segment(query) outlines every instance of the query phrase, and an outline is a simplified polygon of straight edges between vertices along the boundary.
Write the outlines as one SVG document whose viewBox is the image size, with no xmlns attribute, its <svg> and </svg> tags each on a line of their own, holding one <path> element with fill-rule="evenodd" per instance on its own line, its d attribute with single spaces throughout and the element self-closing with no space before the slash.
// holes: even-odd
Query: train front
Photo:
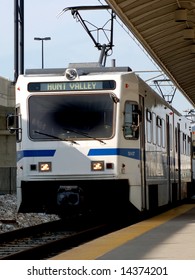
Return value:
<svg viewBox="0 0 195 280">
<path fill-rule="evenodd" d="M 75 70 L 76 77 L 58 76 L 43 75 L 39 76 L 28 75 L 19 77 L 16 87 L 17 114 L 16 118 L 17 128 L 17 152 L 18 156 L 17 181 L 18 211 L 23 212 L 72 213 L 81 213 L 98 209 L 105 209 L 109 203 L 116 205 L 119 196 L 123 196 L 125 201 L 128 197 L 128 187 L 120 188 L 116 182 L 117 175 L 117 158 L 115 153 L 117 140 L 116 131 L 116 108 L 119 100 L 115 92 L 117 82 L 107 74 L 101 76 L 96 75 L 86 76 L 88 75 L 78 76 Z"/>
</svg>

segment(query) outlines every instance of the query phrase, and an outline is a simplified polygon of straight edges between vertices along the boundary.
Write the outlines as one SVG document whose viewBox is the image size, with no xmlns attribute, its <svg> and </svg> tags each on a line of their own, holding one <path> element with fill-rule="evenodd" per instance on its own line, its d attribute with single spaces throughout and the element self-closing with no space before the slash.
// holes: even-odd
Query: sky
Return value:
<svg viewBox="0 0 195 280">
<path fill-rule="evenodd" d="M 98 62 L 100 53 L 94 46 L 94 43 L 78 21 L 72 17 L 70 10 L 59 16 L 60 12 L 65 8 L 74 6 L 93 5 L 98 5 L 105 4 L 105 0 L 28 0 L 24 0 L 24 21 L 25 25 L 24 42 L 24 69 L 35 68 L 41 68 L 41 41 L 34 41 L 34 37 L 51 37 L 51 41 L 44 41 L 44 68 L 66 68 L 69 63 L 84 62 Z M 139 71 L 139 76 L 145 80 L 149 80 L 153 77 L 157 76 L 161 73 L 152 71 L 159 71 L 159 69 L 146 54 L 132 35 L 120 21 L 117 16 L 114 25 L 114 45 L 112 55 L 107 58 L 107 66 L 110 66 L 112 58 L 116 60 L 116 66 L 128 66 L 134 71 Z M 14 78 L 14 0 L 0 0 L 0 34 L 1 39 L 0 50 L 0 76 L 13 80 Z M 82 17 L 94 25 L 100 28 L 105 24 L 110 17 L 107 11 L 86 11 L 81 13 Z M 193 109 L 192 105 L 188 102 L 184 96 L 177 91 L 173 100 L 172 106 L 183 114 L 185 110 Z M 100 32 L 100 43 L 107 43 L 106 38 Z M 167 94 L 171 90 L 169 86 L 167 89 Z"/>
</svg>

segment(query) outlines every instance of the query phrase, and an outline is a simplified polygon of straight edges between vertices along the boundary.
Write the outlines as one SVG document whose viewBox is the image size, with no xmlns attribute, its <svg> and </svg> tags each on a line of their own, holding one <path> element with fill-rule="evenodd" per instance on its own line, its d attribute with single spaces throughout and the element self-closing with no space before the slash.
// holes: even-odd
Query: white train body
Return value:
<svg viewBox="0 0 195 280">
<path fill-rule="evenodd" d="M 58 73 L 47 70 L 39 73 L 34 72 L 19 76 L 16 86 L 16 95 L 17 151 L 18 155 L 17 168 L 17 183 L 18 211 L 41 211 L 56 212 L 58 208 L 68 212 L 70 208 L 104 208 L 111 205 L 117 208 L 129 202 L 140 211 L 154 209 L 178 201 L 187 197 L 187 188 L 191 181 L 191 146 L 190 125 L 187 120 L 182 117 L 134 73 L 122 68 L 104 68 L 99 67 L 70 70 L 65 76 L 64 71 Z"/>
</svg>

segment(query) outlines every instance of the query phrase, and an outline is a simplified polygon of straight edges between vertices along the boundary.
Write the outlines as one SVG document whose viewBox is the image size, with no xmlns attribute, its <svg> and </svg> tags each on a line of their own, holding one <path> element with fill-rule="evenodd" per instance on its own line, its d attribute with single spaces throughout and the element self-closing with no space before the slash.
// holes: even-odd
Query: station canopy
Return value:
<svg viewBox="0 0 195 280">
<path fill-rule="evenodd" d="M 116 14 L 133 34 L 163 71 L 175 85 L 194 106 L 195 104 L 195 0 L 190 1 L 184 0 L 107 0 L 108 5 L 114 10 Z"/>
</svg>

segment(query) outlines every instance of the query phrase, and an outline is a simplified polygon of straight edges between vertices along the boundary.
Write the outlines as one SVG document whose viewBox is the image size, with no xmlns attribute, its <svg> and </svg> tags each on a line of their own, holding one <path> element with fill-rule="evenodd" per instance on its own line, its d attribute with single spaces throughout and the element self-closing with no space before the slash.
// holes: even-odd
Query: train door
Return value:
<svg viewBox="0 0 195 280">
<path fill-rule="evenodd" d="M 166 138 L 167 146 L 166 144 L 167 149 L 166 154 L 167 152 L 167 180 L 168 196 L 168 201 L 171 202 L 171 182 L 170 184 L 171 176 L 171 165 L 170 156 L 171 156 L 170 152 L 171 148 L 170 141 L 170 122 L 169 117 L 170 116 L 166 115 L 166 130 L 167 134 L 166 132 L 167 140 Z"/>
<path fill-rule="evenodd" d="M 145 209 L 146 207 L 146 182 L 145 165 L 146 161 L 145 148 L 145 130 L 144 113 L 144 98 L 143 96 L 139 96 L 139 100 L 141 115 L 142 116 L 140 122 L 140 159 L 140 166 L 141 182 L 141 186 L 142 204 L 142 208 Z"/>
<path fill-rule="evenodd" d="M 180 125 L 178 122 L 177 127 L 177 132 L 178 146 L 177 144 L 178 152 L 178 191 L 179 195 L 178 199 L 181 200 L 181 136 Z"/>
<path fill-rule="evenodd" d="M 145 160 L 144 137 L 144 123 L 142 119 L 144 115 L 143 108 L 144 100 L 143 102 L 143 97 L 139 97 L 139 102 L 132 100 L 126 100 L 124 106 L 124 115 L 123 132 L 123 136 L 120 140 L 121 151 L 127 155 L 120 158 L 119 167 L 121 164 L 122 168 L 121 171 L 123 178 L 128 178 L 130 190 L 129 191 L 129 199 L 132 204 L 139 210 L 143 210 L 144 201 L 143 196 L 145 195 L 145 191 L 143 191 L 143 183 L 145 179 L 144 165 L 143 161 Z"/>
</svg>

